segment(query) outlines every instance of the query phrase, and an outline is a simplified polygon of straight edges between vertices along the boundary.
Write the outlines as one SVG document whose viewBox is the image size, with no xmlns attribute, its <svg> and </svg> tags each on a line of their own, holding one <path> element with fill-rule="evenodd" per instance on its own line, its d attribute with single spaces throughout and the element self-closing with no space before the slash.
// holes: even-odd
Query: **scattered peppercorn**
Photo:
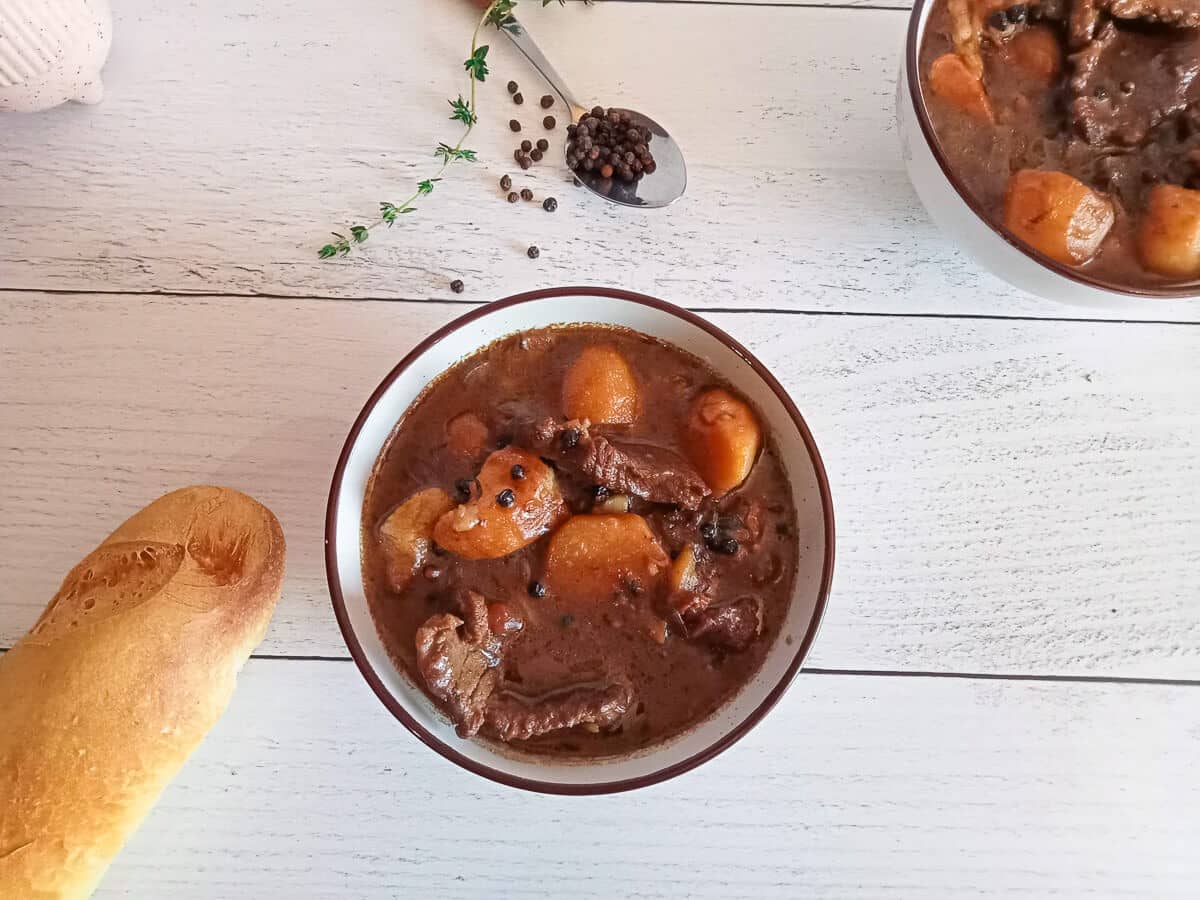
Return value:
<svg viewBox="0 0 1200 900">
<path fill-rule="evenodd" d="M 518 161 L 519 167 L 523 170 L 527 170 L 531 167 L 532 163 L 530 156 L 522 155 Z"/>
<path fill-rule="evenodd" d="M 534 197 L 532 190 L 528 188 L 523 188 L 520 193 L 522 199 L 526 201 L 531 201 Z"/>
<path fill-rule="evenodd" d="M 553 197 L 547 197 L 543 203 L 543 209 L 548 212 L 553 212 L 557 210 L 558 204 L 557 200 Z"/>
<path fill-rule="evenodd" d="M 722 541 L 721 541 L 718 548 L 720 553 L 727 555 L 735 555 L 738 551 L 740 547 L 739 542 L 733 538 L 728 538 Z"/>
<path fill-rule="evenodd" d="M 515 203 L 519 198 L 518 193 L 514 191 L 510 191 L 506 198 L 509 203 Z"/>
<path fill-rule="evenodd" d="M 519 92 L 512 95 L 513 102 L 518 105 L 523 104 L 524 100 L 523 95 Z"/>
<path fill-rule="evenodd" d="M 540 256 L 540 252 L 539 248 L 535 245 L 531 245 L 527 250 L 527 256 L 531 259 L 536 259 Z"/>
<path fill-rule="evenodd" d="M 529 153 L 533 146 L 532 142 L 527 139 L 521 142 L 520 147 L 521 151 L 525 153 Z"/>
<path fill-rule="evenodd" d="M 507 89 L 510 94 L 515 94 L 519 89 L 519 85 L 514 81 L 509 81 L 507 84 Z"/>
<path fill-rule="evenodd" d="M 496 502 L 502 507 L 511 507 L 515 501 L 515 494 L 513 490 L 509 488 L 506 488 L 496 495 Z"/>
<path fill-rule="evenodd" d="M 457 294 L 461 294 L 464 290 L 464 282 L 460 279 L 456 279 L 450 282 L 450 289 Z"/>
<path fill-rule="evenodd" d="M 531 151 L 530 157 L 534 162 L 538 162 L 542 160 L 543 156 L 543 152 L 536 148 Z"/>
<path fill-rule="evenodd" d="M 700 527 L 700 535 L 707 541 L 711 540 L 717 536 L 717 526 L 711 522 L 705 522 Z"/>
<path fill-rule="evenodd" d="M 470 499 L 472 485 L 471 480 L 463 478 L 455 481 L 455 489 L 458 495 L 464 500 Z"/>
<path fill-rule="evenodd" d="M 1022 24 L 1028 19 L 1028 7 L 1024 4 L 1018 4 L 1008 9 L 1007 16 L 1009 21 L 1016 24 Z"/>
<path fill-rule="evenodd" d="M 549 149 L 549 142 L 546 138 L 541 138 L 537 140 L 536 144 L 536 148 L 544 152 Z"/>
<path fill-rule="evenodd" d="M 510 476 L 515 480 L 523 480 L 526 476 L 525 470 L 523 466 L 519 464 L 514 464 L 510 470 Z"/>
<path fill-rule="evenodd" d="M 560 442 L 562 449 L 567 450 L 575 448 L 578 444 L 582 434 L 578 428 L 572 427 L 566 429 L 561 433 Z"/>
<path fill-rule="evenodd" d="M 501 178 L 499 183 L 502 190 L 507 191 L 511 189 L 512 184 L 512 180 L 510 176 L 506 174 Z"/>
<path fill-rule="evenodd" d="M 510 129 L 514 132 L 520 132 L 522 128 L 521 124 L 518 120 L 512 119 L 514 120 L 510 120 L 509 125 Z"/>
<path fill-rule="evenodd" d="M 598 501 L 602 501 L 607 498 L 609 491 L 606 485 L 596 484 L 591 489 L 594 499 Z"/>
<path fill-rule="evenodd" d="M 561 623 L 564 628 L 570 627 L 574 621 L 574 616 L 571 614 L 566 614 L 561 617 Z"/>
<path fill-rule="evenodd" d="M 541 108 L 549 108 L 553 106 L 554 100 L 551 95 L 547 94 L 548 95 L 543 95 L 540 101 Z"/>
<path fill-rule="evenodd" d="M 546 588 L 544 584 L 538 581 L 531 581 L 528 586 L 528 593 L 535 598 L 540 598 L 545 596 L 546 592 Z"/>
<path fill-rule="evenodd" d="M 553 130 L 556 126 L 556 120 L 554 116 L 546 116 L 543 120 L 544 127 L 548 130 Z"/>
</svg>

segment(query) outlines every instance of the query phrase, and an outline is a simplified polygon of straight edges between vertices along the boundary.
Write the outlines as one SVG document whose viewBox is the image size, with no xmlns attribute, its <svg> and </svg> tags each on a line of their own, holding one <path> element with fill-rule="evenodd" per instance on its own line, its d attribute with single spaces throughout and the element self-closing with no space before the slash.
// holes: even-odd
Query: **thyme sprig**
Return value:
<svg viewBox="0 0 1200 900">
<path fill-rule="evenodd" d="M 479 44 L 480 31 L 490 25 L 499 30 L 511 30 L 517 26 L 512 12 L 517 4 L 516 0 L 493 0 L 483 13 L 472 34 L 470 54 L 463 63 L 470 85 L 467 99 L 460 93 L 456 99 L 447 101 L 452 109 L 450 119 L 461 123 L 465 128 L 454 146 L 440 141 L 433 155 L 442 162 L 435 174 L 418 182 L 413 194 L 400 203 L 381 201 L 377 218 L 368 224 L 351 225 L 347 233 L 331 232 L 335 240 L 322 246 L 317 253 L 321 259 L 349 255 L 353 246 L 365 243 L 373 230 L 381 225 L 392 226 L 400 215 L 410 214 L 416 211 L 415 201 L 432 193 L 437 182 L 442 181 L 448 168 L 456 162 L 477 162 L 477 152 L 464 146 L 478 120 L 476 86 L 485 81 L 489 73 L 487 61 L 489 46 Z M 555 0 L 542 0 L 543 8 Z M 558 0 L 559 4 L 565 6 L 565 0 Z"/>
</svg>

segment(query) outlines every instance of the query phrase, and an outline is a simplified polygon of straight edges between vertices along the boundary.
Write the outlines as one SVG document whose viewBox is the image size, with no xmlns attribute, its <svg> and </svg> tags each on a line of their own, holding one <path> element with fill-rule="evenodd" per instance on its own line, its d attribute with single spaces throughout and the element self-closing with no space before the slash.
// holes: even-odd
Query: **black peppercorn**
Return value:
<svg viewBox="0 0 1200 900">
<path fill-rule="evenodd" d="M 706 541 L 711 540 L 716 537 L 717 531 L 717 526 L 711 522 L 705 522 L 700 527 L 700 533 Z"/>
<path fill-rule="evenodd" d="M 514 132 L 520 132 L 522 128 L 521 124 L 518 120 L 512 119 L 514 120 L 510 120 L 509 125 L 510 129 Z"/>
<path fill-rule="evenodd" d="M 528 188 L 523 188 L 520 193 L 522 199 L 526 201 L 531 201 L 534 197 L 532 190 Z"/>
<path fill-rule="evenodd" d="M 499 183 L 502 190 L 506 191 L 510 190 L 512 185 L 512 181 L 510 176 L 506 174 L 501 178 Z"/>
<path fill-rule="evenodd" d="M 450 282 L 450 288 L 454 293 L 459 294 L 464 291 L 464 282 L 460 279 L 456 279 Z"/>
<path fill-rule="evenodd" d="M 513 480 L 523 480 L 526 475 L 524 467 L 518 463 L 510 468 L 510 475 Z"/>
<path fill-rule="evenodd" d="M 592 487 L 591 491 L 595 500 L 602 501 L 608 496 L 609 490 L 605 485 L 597 484 Z"/>
<path fill-rule="evenodd" d="M 544 584 L 538 581 L 531 581 L 528 586 L 528 592 L 532 597 L 539 598 L 544 597 L 546 593 L 546 588 Z"/>
<path fill-rule="evenodd" d="M 519 167 L 523 170 L 527 170 L 532 166 L 532 161 L 530 157 L 523 154 L 518 161 Z"/>
<path fill-rule="evenodd" d="M 521 151 L 525 153 L 530 152 L 533 146 L 532 142 L 527 139 L 521 142 L 520 147 Z"/>
<path fill-rule="evenodd" d="M 543 126 L 548 130 L 553 130 L 556 126 L 556 120 L 554 116 L 546 116 L 543 120 Z"/>
<path fill-rule="evenodd" d="M 1028 14 L 1028 7 L 1024 4 L 1017 4 L 1007 10 L 1007 17 L 1009 21 L 1015 24 L 1022 24 L 1027 20 Z"/>
<path fill-rule="evenodd" d="M 513 490 L 508 487 L 497 494 L 496 499 L 497 503 L 502 507 L 511 507 L 515 501 L 515 494 Z"/>
<path fill-rule="evenodd" d="M 566 614 L 561 617 L 561 623 L 564 628 L 568 628 L 573 624 L 574 620 L 574 616 L 571 614 Z"/>
<path fill-rule="evenodd" d="M 552 212 L 556 211 L 558 204 L 557 200 L 553 197 L 550 197 L 545 199 L 542 205 L 544 210 L 548 212 Z"/>
<path fill-rule="evenodd" d="M 543 95 L 540 101 L 541 108 L 549 108 L 553 105 L 554 101 L 553 97 L 550 95 Z"/>
<path fill-rule="evenodd" d="M 527 250 L 527 256 L 531 259 L 536 259 L 540 256 L 540 251 L 538 247 L 532 244 Z"/>
<path fill-rule="evenodd" d="M 470 479 L 457 479 L 454 484 L 457 494 L 464 500 L 470 500 L 472 483 Z"/>
<path fill-rule="evenodd" d="M 514 94 L 512 98 L 514 103 L 518 105 L 523 104 L 524 99 L 522 94 L 518 92 L 519 93 Z"/>
<path fill-rule="evenodd" d="M 733 538 L 727 538 L 720 542 L 717 549 L 723 554 L 728 555 L 735 555 L 738 551 L 740 547 L 739 542 Z"/>
<path fill-rule="evenodd" d="M 514 191 L 510 191 L 506 198 L 509 203 L 515 203 L 519 198 L 518 193 Z"/>
<path fill-rule="evenodd" d="M 549 148 L 549 142 L 546 138 L 542 138 L 537 140 L 536 147 L 543 152 L 547 151 Z"/>
<path fill-rule="evenodd" d="M 519 89 L 519 85 L 514 81 L 509 81 L 507 84 L 507 89 L 510 94 L 515 94 Z"/>
<path fill-rule="evenodd" d="M 989 15 L 987 22 L 988 26 L 997 31 L 1003 32 L 1009 28 L 1009 22 L 1007 14 L 1005 10 L 998 10 Z"/>
<path fill-rule="evenodd" d="M 566 429 L 561 433 L 560 440 L 560 444 L 563 450 L 569 450 L 575 448 L 578 444 L 582 434 L 578 428 L 572 427 Z"/>
<path fill-rule="evenodd" d="M 543 157 L 543 152 L 536 148 L 531 151 L 530 157 L 532 161 L 537 162 L 541 161 Z"/>
</svg>

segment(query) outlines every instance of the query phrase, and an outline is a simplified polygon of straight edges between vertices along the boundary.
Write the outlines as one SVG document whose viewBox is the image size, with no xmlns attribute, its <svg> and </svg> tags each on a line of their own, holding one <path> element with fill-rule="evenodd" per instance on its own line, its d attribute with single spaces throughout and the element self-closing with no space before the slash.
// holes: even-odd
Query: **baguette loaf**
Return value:
<svg viewBox="0 0 1200 900">
<path fill-rule="evenodd" d="M 281 589 L 285 548 L 281 527 L 271 511 L 239 492 L 217 487 L 191 487 L 164 496 L 129 519 L 73 569 L 30 633 L 0 659 L 0 898 L 86 898 L 91 894 L 114 856 L 225 709 L 233 692 L 236 673 L 263 637 Z"/>
</svg>

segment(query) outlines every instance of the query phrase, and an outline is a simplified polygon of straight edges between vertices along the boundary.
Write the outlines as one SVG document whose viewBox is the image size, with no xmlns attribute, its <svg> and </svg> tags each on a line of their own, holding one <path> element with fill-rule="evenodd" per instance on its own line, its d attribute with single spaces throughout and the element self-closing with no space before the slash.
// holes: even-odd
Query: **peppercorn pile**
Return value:
<svg viewBox="0 0 1200 900">
<path fill-rule="evenodd" d="M 567 164 L 575 172 L 597 173 L 603 178 L 616 178 L 631 183 L 656 170 L 656 164 L 648 146 L 652 138 L 650 130 L 635 123 L 628 112 L 597 106 L 577 124 L 568 125 Z"/>
</svg>

